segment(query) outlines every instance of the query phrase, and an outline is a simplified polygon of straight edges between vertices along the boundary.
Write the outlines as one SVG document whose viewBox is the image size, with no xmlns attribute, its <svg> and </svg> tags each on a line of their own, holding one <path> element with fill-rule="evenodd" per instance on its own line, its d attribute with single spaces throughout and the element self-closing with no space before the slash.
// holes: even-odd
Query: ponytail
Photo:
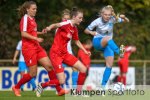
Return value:
<svg viewBox="0 0 150 100">
<path fill-rule="evenodd" d="M 18 9 L 17 8 L 19 16 L 21 17 L 25 15 L 26 13 L 27 15 L 27 8 L 31 8 L 29 7 L 33 4 L 37 5 L 36 4 L 34 1 L 28 1 L 24 2 Z"/>
<path fill-rule="evenodd" d="M 72 19 L 73 16 L 77 16 L 79 12 L 80 13 L 84 13 L 76 7 L 73 7 L 70 14 Z"/>
</svg>

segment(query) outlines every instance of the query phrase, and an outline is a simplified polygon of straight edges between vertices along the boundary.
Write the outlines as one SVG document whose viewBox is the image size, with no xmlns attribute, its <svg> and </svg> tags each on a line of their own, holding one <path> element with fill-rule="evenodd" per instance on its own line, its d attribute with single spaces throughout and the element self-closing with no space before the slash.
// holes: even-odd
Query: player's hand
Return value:
<svg viewBox="0 0 150 100">
<path fill-rule="evenodd" d="M 44 29 L 42 30 L 42 34 L 44 34 L 48 32 L 46 31 L 48 30 Z"/>
<path fill-rule="evenodd" d="M 89 51 L 85 51 L 85 54 L 89 55 L 90 56 L 91 56 L 91 52 Z"/>
<path fill-rule="evenodd" d="M 51 31 L 51 28 L 49 27 L 44 28 L 47 30 L 45 31 Z"/>
<path fill-rule="evenodd" d="M 12 62 L 14 64 L 18 61 L 14 58 Z"/>
<path fill-rule="evenodd" d="M 122 13 L 119 17 L 123 19 L 127 16 L 124 15 Z"/>
<path fill-rule="evenodd" d="M 89 33 L 93 36 L 97 35 L 96 31 L 92 31 Z"/>
<path fill-rule="evenodd" d="M 43 42 L 44 39 L 42 38 L 36 38 L 36 41 L 41 42 Z"/>
</svg>

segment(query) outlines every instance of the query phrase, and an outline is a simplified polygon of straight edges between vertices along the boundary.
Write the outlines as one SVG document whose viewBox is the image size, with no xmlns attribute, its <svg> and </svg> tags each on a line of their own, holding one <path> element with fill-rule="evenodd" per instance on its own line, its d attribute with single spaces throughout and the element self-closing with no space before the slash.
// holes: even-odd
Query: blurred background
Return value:
<svg viewBox="0 0 150 100">
<path fill-rule="evenodd" d="M 38 26 L 38 30 L 40 31 L 48 25 L 61 21 L 61 12 L 66 8 L 71 10 L 71 8 L 75 6 L 82 9 L 84 13 L 84 20 L 79 27 L 79 37 L 81 41 L 81 42 L 88 38 L 92 38 L 92 36 L 84 34 L 84 30 L 90 23 L 91 22 L 98 17 L 98 13 L 100 9 L 104 6 L 108 5 L 112 5 L 114 8 L 116 14 L 124 14 L 130 19 L 130 23 L 126 23 L 116 24 L 114 27 L 114 38 L 115 42 L 119 45 L 123 44 L 126 45 L 135 45 L 137 48 L 137 52 L 132 55 L 130 59 L 131 59 L 131 61 L 130 66 L 134 66 L 135 68 L 135 76 L 136 78 L 135 83 L 138 84 L 150 84 L 150 73 L 149 75 L 150 69 L 150 34 L 150 0 L 36 0 L 38 8 L 36 19 Z M 20 18 L 18 17 L 17 8 L 27 0 L 0 0 L 0 67 L 10 66 L 14 66 L 11 62 L 15 49 L 16 51 L 16 46 L 18 42 L 21 38 L 19 27 Z M 49 32 L 43 36 L 39 36 L 44 38 L 44 42 L 40 44 L 46 49 L 47 53 L 48 53 L 54 38 L 54 32 Z M 92 64 L 100 63 L 104 64 L 103 58 L 102 53 L 97 51 L 93 49 L 91 58 L 92 60 Z M 77 53 L 78 48 L 73 44 L 73 49 L 75 56 Z M 115 62 L 115 67 L 117 64 L 115 60 Z M 115 59 L 117 60 L 117 56 Z M 16 63 L 15 68 L 17 65 Z"/>
</svg>

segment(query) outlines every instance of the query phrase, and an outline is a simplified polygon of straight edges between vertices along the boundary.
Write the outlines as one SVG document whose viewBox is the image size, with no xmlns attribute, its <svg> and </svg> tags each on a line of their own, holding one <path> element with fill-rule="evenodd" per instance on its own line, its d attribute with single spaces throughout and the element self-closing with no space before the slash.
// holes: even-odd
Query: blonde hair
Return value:
<svg viewBox="0 0 150 100">
<path fill-rule="evenodd" d="M 62 16 L 62 17 L 66 15 L 69 15 L 70 17 L 70 10 L 69 9 L 65 9 L 64 11 L 63 9 Z"/>
<path fill-rule="evenodd" d="M 104 7 L 100 10 L 100 16 L 104 11 L 105 10 L 111 10 L 112 16 L 114 16 L 116 20 L 117 20 L 119 16 L 115 14 L 115 12 L 112 6 L 110 5 L 108 5 Z"/>
</svg>

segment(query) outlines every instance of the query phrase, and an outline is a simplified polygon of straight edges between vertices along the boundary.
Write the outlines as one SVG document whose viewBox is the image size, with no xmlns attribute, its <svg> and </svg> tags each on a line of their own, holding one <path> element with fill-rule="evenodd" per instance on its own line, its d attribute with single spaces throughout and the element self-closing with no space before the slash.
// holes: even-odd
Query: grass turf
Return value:
<svg viewBox="0 0 150 100">
<path fill-rule="evenodd" d="M 145 93 L 145 95 L 127 95 L 119 96 L 107 95 L 104 97 L 100 96 L 84 97 L 81 96 L 77 97 L 69 95 L 65 96 L 57 96 L 55 93 L 55 91 L 45 91 L 43 92 L 41 97 L 37 98 L 39 97 L 36 97 L 34 92 L 30 91 L 26 91 L 21 93 L 23 95 L 20 97 L 15 97 L 12 91 L 0 91 L 0 100 L 143 100 L 141 99 L 146 100 L 150 100 L 150 90 L 146 90 Z"/>
</svg>

